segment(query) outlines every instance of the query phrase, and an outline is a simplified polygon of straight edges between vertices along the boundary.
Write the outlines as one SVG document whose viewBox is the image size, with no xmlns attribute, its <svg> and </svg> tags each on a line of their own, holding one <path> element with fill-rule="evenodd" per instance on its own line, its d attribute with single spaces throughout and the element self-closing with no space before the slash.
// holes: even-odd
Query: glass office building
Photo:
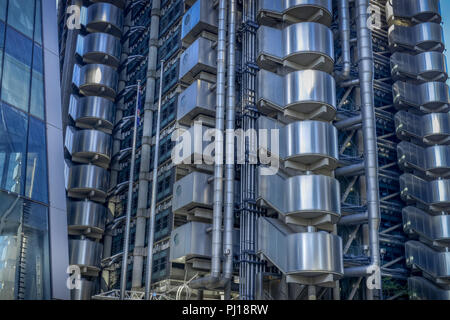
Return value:
<svg viewBox="0 0 450 320">
<path fill-rule="evenodd" d="M 66 217 L 64 195 L 64 175 L 60 104 L 55 0 L 0 0 L 0 204 L 0 299 L 40 299 L 65 298 L 64 286 L 60 291 L 57 287 L 65 284 L 64 274 L 68 259 L 67 246 L 61 246 L 60 241 L 66 241 L 67 233 L 61 234 L 60 228 L 65 232 Z M 56 185 L 50 187 L 49 181 Z"/>
</svg>

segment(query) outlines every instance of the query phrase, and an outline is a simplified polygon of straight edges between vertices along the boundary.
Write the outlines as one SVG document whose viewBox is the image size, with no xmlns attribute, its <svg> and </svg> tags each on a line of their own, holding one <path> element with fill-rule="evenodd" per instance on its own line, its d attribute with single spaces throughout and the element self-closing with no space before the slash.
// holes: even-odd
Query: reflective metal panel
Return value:
<svg viewBox="0 0 450 320">
<path fill-rule="evenodd" d="M 416 241 L 408 241 L 405 245 L 405 249 L 406 263 L 410 266 L 421 270 L 429 275 L 434 279 L 446 278 L 450 281 L 450 252 L 442 252 L 436 251 L 424 244 L 420 242 Z"/>
<path fill-rule="evenodd" d="M 87 11 L 86 28 L 90 33 L 95 32 L 100 32 L 112 34 L 116 37 L 120 38 L 122 34 L 123 24 L 123 12 L 120 8 L 113 5 L 109 3 L 102 2 L 98 2 L 93 4 L 88 7 Z"/>
<path fill-rule="evenodd" d="M 172 209 L 174 214 L 181 213 L 185 213 L 188 211 L 198 207 L 205 208 L 212 208 L 213 200 L 213 187 L 210 181 L 211 176 L 207 174 L 198 172 L 194 172 L 176 182 L 173 189 Z"/>
<path fill-rule="evenodd" d="M 291 25 L 281 30 L 264 26 L 260 27 L 257 32 L 258 54 L 258 64 L 263 68 L 275 72 L 281 65 L 294 70 L 312 69 L 324 71 L 330 73 L 333 71 L 334 61 L 334 53 L 333 36 L 331 30 L 322 24 L 310 22 L 304 22 Z"/>
<path fill-rule="evenodd" d="M 392 52 L 397 51 L 402 51 L 406 50 L 415 53 L 429 51 L 443 52 L 445 48 L 444 43 L 442 26 L 438 23 L 427 22 L 411 26 L 405 26 L 393 25 L 389 28 L 388 33 L 389 45 Z"/>
<path fill-rule="evenodd" d="M 290 215 L 305 219 L 314 219 L 328 214 L 334 218 L 339 217 L 341 213 L 340 200 L 340 189 L 339 182 L 335 179 L 327 176 L 317 175 L 306 175 L 283 178 L 278 174 L 276 175 L 259 176 L 258 187 L 258 199 L 264 200 L 265 203 L 276 211 L 284 215 L 290 216 Z"/>
<path fill-rule="evenodd" d="M 402 199 L 408 202 L 418 202 L 428 207 L 428 210 L 435 211 L 443 211 L 450 210 L 450 180 L 435 180 L 428 182 L 413 175 L 408 173 L 400 176 L 400 186 Z"/>
<path fill-rule="evenodd" d="M 69 111 L 70 115 L 75 122 L 77 127 L 87 129 L 95 129 L 102 130 L 110 134 L 114 126 L 114 119 L 115 113 L 114 102 L 110 100 L 95 96 L 78 98 L 71 96 Z"/>
<path fill-rule="evenodd" d="M 417 85 L 401 81 L 394 82 L 393 89 L 394 103 L 397 108 L 407 109 L 410 107 L 417 109 L 425 113 L 440 112 L 448 112 L 450 109 L 450 101 L 449 88 L 445 82 L 428 82 Z"/>
<path fill-rule="evenodd" d="M 107 210 L 105 206 L 91 201 L 68 201 L 68 224 L 70 229 L 79 230 L 84 230 L 88 228 L 95 229 L 96 232 L 103 233 L 105 227 Z"/>
<path fill-rule="evenodd" d="M 69 197 L 80 199 L 90 199 L 99 202 L 104 202 L 106 198 L 106 194 L 109 186 L 109 174 L 106 169 L 93 165 L 75 165 L 69 168 L 67 184 L 68 192 Z"/>
<path fill-rule="evenodd" d="M 80 281 L 80 289 L 74 289 L 70 290 L 71 294 L 71 300 L 77 300 L 75 301 L 86 300 L 91 300 L 92 296 L 95 292 L 94 287 L 95 289 L 95 283 L 96 282 L 87 280 L 83 277 Z"/>
<path fill-rule="evenodd" d="M 108 169 L 111 158 L 112 136 L 103 132 L 96 130 L 76 130 L 72 127 L 68 127 L 66 131 L 66 138 L 65 147 L 71 155 L 74 162 L 89 163 L 97 165 Z"/>
<path fill-rule="evenodd" d="M 406 53 L 396 52 L 391 57 L 391 72 L 394 80 L 410 80 L 418 83 L 422 83 L 430 81 L 435 81 L 444 82 L 448 79 L 445 54 L 437 52 L 425 52 L 415 55 L 411 55 Z"/>
<path fill-rule="evenodd" d="M 409 234 L 414 234 L 427 239 L 431 243 L 443 246 L 449 246 L 450 242 L 450 215 L 431 215 L 415 207 L 409 206 L 402 209 L 403 219 L 403 227 L 405 232 Z"/>
<path fill-rule="evenodd" d="M 80 83 L 79 87 L 80 93 L 86 96 L 96 96 L 106 98 L 112 100 L 114 99 L 117 93 L 118 75 L 115 69 L 111 67 L 105 65 L 99 64 L 89 64 L 80 68 Z"/>
<path fill-rule="evenodd" d="M 179 73 L 181 81 L 190 84 L 200 72 L 207 72 L 212 74 L 216 74 L 217 54 L 215 48 L 214 49 L 212 41 L 202 37 L 200 37 L 181 55 L 180 60 L 180 69 Z"/>
<path fill-rule="evenodd" d="M 120 39 L 111 35 L 103 33 L 91 33 L 84 37 L 83 55 L 83 59 L 85 63 L 95 63 L 104 64 L 113 67 L 117 68 L 120 64 L 121 52 L 122 45 Z"/>
<path fill-rule="evenodd" d="M 100 269 L 103 245 L 100 243 L 92 240 L 86 239 L 82 240 L 74 239 L 69 239 L 69 260 L 71 265 L 77 265 L 83 267 L 87 267 L 95 269 Z"/>
<path fill-rule="evenodd" d="M 433 146 L 425 148 L 420 147 L 412 143 L 406 142 L 405 141 L 398 144 L 397 148 L 399 164 L 402 170 L 412 172 L 419 171 L 424 178 L 441 177 L 447 177 L 450 173 L 450 146 Z"/>
<path fill-rule="evenodd" d="M 287 225 L 275 219 L 261 217 L 258 219 L 257 240 L 257 252 L 272 263 L 285 274 L 287 275 L 287 281 L 303 284 L 329 285 L 331 281 L 337 280 L 343 276 L 342 241 L 340 237 L 324 232 L 298 233 L 289 228 Z M 319 276 L 332 275 L 331 279 L 324 281 Z"/>
<path fill-rule="evenodd" d="M 100 2 L 109 3 L 110 3 L 122 9 L 124 9 L 125 8 L 126 0 L 89 0 L 94 3 Z"/>
<path fill-rule="evenodd" d="M 450 290 L 445 290 L 437 286 L 428 280 L 422 277 L 408 277 L 408 282 L 409 296 L 411 300 L 450 300 Z"/>
<path fill-rule="evenodd" d="M 415 140 L 419 143 L 427 145 L 444 144 L 450 144 L 450 113 L 433 113 L 420 116 L 404 111 L 400 111 L 395 116 L 396 131 L 397 135 L 400 139 L 411 139 Z"/>
<path fill-rule="evenodd" d="M 192 43 L 195 39 L 201 32 L 206 31 L 214 33 L 217 33 L 218 12 L 214 6 L 214 2 L 209 0 L 197 0 L 191 8 L 184 14 L 182 22 L 182 30 L 181 35 L 182 41 L 188 43 Z"/>
<path fill-rule="evenodd" d="M 186 125 L 190 125 L 195 118 L 200 115 L 205 115 L 213 118 L 215 115 L 216 94 L 213 84 L 202 80 L 196 80 L 194 83 L 181 93 L 178 98 L 177 121 L 182 124 Z"/>
<path fill-rule="evenodd" d="M 258 107 L 265 108 L 271 107 L 279 110 L 291 117 L 303 120 L 305 119 L 331 121 L 335 117 L 336 111 L 336 102 L 335 81 L 333 77 L 327 73 L 315 70 L 308 70 L 292 72 L 283 77 L 264 70 L 259 70 L 257 78 L 258 87 L 257 96 Z"/>
<path fill-rule="evenodd" d="M 272 119 L 262 116 L 257 119 L 258 129 L 265 129 L 270 130 L 275 129 L 279 129 L 279 139 L 278 143 L 279 149 L 279 155 L 282 160 L 294 162 L 302 167 L 309 172 L 324 166 L 331 170 L 337 168 L 338 154 L 338 136 L 337 129 L 329 123 L 318 121 L 308 121 L 294 122 L 288 125 L 284 126 Z M 273 148 L 271 138 L 268 138 L 268 149 L 271 153 L 271 156 L 277 156 L 276 150 Z"/>
<path fill-rule="evenodd" d="M 393 1 L 386 1 L 386 12 L 387 20 L 390 23 L 394 22 L 392 20 L 400 18 L 405 19 L 411 19 L 415 23 L 425 22 L 429 22 L 440 23 L 441 19 L 439 0 L 397 0 Z"/>
</svg>

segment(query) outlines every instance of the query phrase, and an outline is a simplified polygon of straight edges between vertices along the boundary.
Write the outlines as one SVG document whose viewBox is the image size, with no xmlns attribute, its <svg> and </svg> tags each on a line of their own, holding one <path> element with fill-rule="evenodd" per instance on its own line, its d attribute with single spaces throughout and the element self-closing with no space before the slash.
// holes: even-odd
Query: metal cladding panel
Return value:
<svg viewBox="0 0 450 320">
<path fill-rule="evenodd" d="M 279 29 L 266 26 L 260 26 L 257 31 L 257 55 L 259 56 L 263 54 L 278 59 L 284 59 L 283 31 Z"/>
<path fill-rule="evenodd" d="M 257 240 L 257 252 L 263 255 L 281 270 L 284 274 L 296 276 L 301 276 L 312 277 L 327 274 L 333 274 L 339 278 L 343 276 L 342 243 L 340 237 L 324 232 L 296 233 L 283 223 L 275 219 L 261 217 L 258 219 Z"/>
<path fill-rule="evenodd" d="M 406 202 L 410 199 L 428 206 L 430 211 L 444 211 L 450 209 L 450 180 L 436 180 L 428 182 L 413 175 L 408 173 L 402 175 L 400 178 L 400 186 L 402 197 Z"/>
<path fill-rule="evenodd" d="M 212 42 L 212 41 L 205 38 L 200 37 L 193 43 L 187 49 L 180 57 L 180 70 L 179 75 L 180 80 L 186 83 L 192 83 L 195 77 L 201 72 L 206 72 L 214 74 L 216 73 L 217 58 L 217 54 Z"/>
<path fill-rule="evenodd" d="M 420 242 L 416 241 L 408 241 L 405 245 L 405 252 L 406 262 L 409 266 L 413 266 L 425 272 L 435 279 L 446 278 L 450 278 L 450 252 L 440 252 L 435 250 Z"/>
<path fill-rule="evenodd" d="M 201 32 L 206 31 L 214 33 L 217 33 L 218 12 L 214 6 L 214 1 L 206 0 L 197 0 L 191 8 L 184 14 L 182 22 L 182 26 L 181 37 L 182 41 L 188 43 L 192 43 L 195 39 Z"/>
<path fill-rule="evenodd" d="M 411 300 L 450 300 L 450 290 L 445 290 L 437 286 L 423 277 L 408 277 L 408 282 L 409 296 Z"/>
<path fill-rule="evenodd" d="M 197 207 L 202 207 L 211 208 L 213 203 L 213 187 L 209 180 L 211 176 L 207 174 L 198 172 L 194 172 L 181 179 L 174 184 L 173 192 L 172 207 L 173 213 L 182 212 Z"/>
<path fill-rule="evenodd" d="M 214 117 L 215 115 L 216 93 L 214 88 L 213 90 L 213 84 L 202 80 L 197 80 L 180 94 L 178 98 L 177 121 L 185 125 L 190 125 L 195 118 L 199 115 L 204 115 Z"/>
<path fill-rule="evenodd" d="M 70 127 L 66 132 L 66 148 L 72 156 L 73 161 L 84 163 L 90 163 L 107 168 L 111 159 L 112 136 L 103 132 L 96 130 L 76 130 L 72 127 Z"/>
<path fill-rule="evenodd" d="M 284 126 L 272 119 L 262 116 L 257 119 L 258 129 L 265 129 L 270 130 L 275 129 L 279 129 L 279 157 L 284 160 L 289 160 L 298 162 L 306 165 L 314 163 L 324 158 L 328 158 L 332 164 L 332 166 L 337 165 L 337 161 L 339 156 L 338 147 L 338 136 L 337 129 L 329 123 L 318 121 L 308 121 L 294 122 L 288 125 Z M 271 139 L 268 139 L 268 149 L 271 153 L 271 156 L 278 156 L 273 148 Z M 309 140 L 312 143 L 304 143 Z"/>
<path fill-rule="evenodd" d="M 409 53 L 396 52 L 391 57 L 391 72 L 394 80 L 411 80 L 420 83 L 431 81 L 445 82 L 448 77 L 447 72 L 446 59 L 444 54 L 437 52 L 425 52 L 415 55 L 407 54 Z"/>
<path fill-rule="evenodd" d="M 95 63 L 104 64 L 113 67 L 117 68 L 120 64 L 121 52 L 122 47 L 120 39 L 109 34 L 103 33 L 92 33 L 84 36 L 83 55 L 83 59 L 85 63 Z"/>
<path fill-rule="evenodd" d="M 100 268 L 103 246 L 101 243 L 87 239 L 82 240 L 72 239 L 69 242 L 69 260 L 71 265 L 75 265 L 96 268 Z"/>
<path fill-rule="evenodd" d="M 70 290 L 71 292 L 71 300 L 79 301 L 84 300 L 91 300 L 93 293 L 94 295 L 95 289 L 95 282 L 84 279 L 80 279 L 80 288 L 78 289 L 74 289 Z"/>
<path fill-rule="evenodd" d="M 403 141 L 397 145 L 397 148 L 399 163 L 404 171 L 418 170 L 421 171 L 423 176 L 431 177 L 435 176 L 444 177 L 449 175 L 450 171 L 450 146 L 434 146 L 423 148 L 409 142 Z"/>
<path fill-rule="evenodd" d="M 402 209 L 404 232 L 411 234 L 416 234 L 427 239 L 432 242 L 443 242 L 447 247 L 450 241 L 450 215 L 431 215 L 415 207 L 409 206 Z"/>
<path fill-rule="evenodd" d="M 412 107 L 417 109 L 425 113 L 440 112 L 448 112 L 450 109 L 450 101 L 449 88 L 447 84 L 442 82 L 428 82 L 417 85 L 401 81 L 394 82 L 393 89 L 394 103 L 397 108 L 402 108 L 406 109 Z"/>
<path fill-rule="evenodd" d="M 258 86 L 257 100 L 260 107 L 266 104 L 275 108 L 282 110 L 288 109 L 298 113 L 303 117 L 307 119 L 317 117 L 321 120 L 328 121 L 334 119 L 336 111 L 336 96 L 335 81 L 333 77 L 327 73 L 316 70 L 309 70 L 297 71 L 290 73 L 285 76 L 280 76 L 264 70 L 258 72 L 257 80 Z M 327 109 L 317 116 L 316 112 L 324 107 Z"/>
<path fill-rule="evenodd" d="M 409 137 L 415 139 L 417 139 L 422 143 L 426 145 L 445 144 L 450 144 L 450 113 L 432 113 L 421 116 L 400 110 L 395 116 L 396 134 L 402 139 Z"/>
<path fill-rule="evenodd" d="M 100 232 L 103 232 L 105 228 L 107 210 L 105 206 L 91 201 L 68 201 L 68 224 L 70 228 L 77 229 L 93 228 Z"/>
<path fill-rule="evenodd" d="M 325 214 L 329 214 L 335 216 L 340 216 L 341 212 L 340 201 L 340 189 L 339 182 L 335 179 L 327 176 L 317 175 L 307 175 L 284 178 L 278 175 L 264 176 L 264 175 L 259 176 L 258 191 L 258 198 L 263 200 L 271 207 L 278 212 L 284 215 L 290 215 L 294 214 L 307 219 L 314 218 Z"/>
<path fill-rule="evenodd" d="M 100 32 L 112 34 L 116 37 L 120 38 L 122 34 L 123 26 L 123 10 L 113 4 L 102 2 L 91 4 L 87 9 L 86 27 L 89 33 Z"/>
<path fill-rule="evenodd" d="M 439 23 L 426 22 L 412 26 L 406 26 L 392 25 L 388 31 L 388 35 L 389 45 L 391 52 L 406 50 L 415 53 L 427 51 L 443 52 L 445 48 L 442 27 Z"/>
<path fill-rule="evenodd" d="M 70 197 L 81 199 L 88 198 L 101 202 L 105 201 L 107 191 L 109 187 L 109 174 L 106 169 L 93 165 L 74 165 L 69 168 L 67 184 L 67 187 Z"/>
<path fill-rule="evenodd" d="M 83 128 L 94 128 L 103 129 L 111 131 L 114 126 L 115 110 L 113 101 L 99 97 L 94 96 L 78 98 L 71 96 L 69 111 L 70 115 L 78 127 Z"/>
<path fill-rule="evenodd" d="M 441 23 L 441 17 L 439 0 L 397 0 L 393 1 L 387 1 L 386 4 L 387 22 L 397 18 L 410 19 L 414 19 L 415 22 L 430 22 Z"/>
<path fill-rule="evenodd" d="M 180 150 L 176 148 L 173 149 L 172 154 L 174 156 L 173 161 L 174 165 L 187 164 L 193 164 L 197 162 L 209 164 L 214 164 L 214 155 L 209 156 L 203 153 L 207 146 L 214 142 L 204 141 L 203 138 L 207 133 L 208 127 L 200 125 L 196 126 L 192 126 L 187 129 L 180 129 L 178 133 L 178 137 L 174 134 L 172 135 L 172 139 L 177 137 L 176 144 L 183 147 L 180 153 Z"/>
<path fill-rule="evenodd" d="M 122 9 L 124 9 L 126 4 L 126 0 L 89 0 L 94 3 L 100 2 L 109 3 L 110 3 Z"/>
<path fill-rule="evenodd" d="M 79 88 L 81 93 L 86 96 L 97 96 L 113 100 L 117 93 L 118 79 L 118 75 L 115 69 L 111 67 L 105 65 L 99 64 L 89 64 L 80 68 L 80 75 Z"/>
</svg>

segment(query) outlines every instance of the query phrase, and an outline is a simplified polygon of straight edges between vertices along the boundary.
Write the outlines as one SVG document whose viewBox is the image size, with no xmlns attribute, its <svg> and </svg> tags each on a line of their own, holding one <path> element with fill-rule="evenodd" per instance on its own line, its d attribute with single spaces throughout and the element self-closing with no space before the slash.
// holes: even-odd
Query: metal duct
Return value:
<svg viewBox="0 0 450 320">
<path fill-rule="evenodd" d="M 339 25 L 340 39 L 341 43 L 342 59 L 342 71 L 338 73 L 338 77 L 341 81 L 349 79 L 351 68 L 351 63 L 350 40 L 350 23 L 349 0 L 338 0 Z"/>
</svg>

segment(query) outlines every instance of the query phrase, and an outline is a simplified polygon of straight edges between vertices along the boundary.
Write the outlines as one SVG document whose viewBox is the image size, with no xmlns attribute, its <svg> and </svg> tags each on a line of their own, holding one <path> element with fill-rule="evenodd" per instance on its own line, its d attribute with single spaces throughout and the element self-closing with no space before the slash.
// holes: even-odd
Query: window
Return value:
<svg viewBox="0 0 450 320">
<path fill-rule="evenodd" d="M 4 104 L 0 105 L 0 135 L 2 138 L 0 141 L 0 187 L 5 190 L 17 193 L 22 194 L 23 190 L 25 173 L 26 150 L 27 116 L 21 112 Z"/>
<path fill-rule="evenodd" d="M 46 142 L 46 132 L 44 123 L 30 116 L 29 125 L 28 150 L 27 157 L 26 187 L 25 192 L 25 196 L 34 200 L 39 201 L 44 203 L 48 203 L 47 169 Z"/>
<path fill-rule="evenodd" d="M 33 58 L 32 82 L 31 85 L 30 111 L 30 113 L 39 118 L 44 120 L 44 89 L 43 62 L 42 49 L 39 45 L 34 45 Z"/>
<path fill-rule="evenodd" d="M 6 31 L 6 40 L 4 65 L 2 87 L 2 100 L 25 111 L 28 111 L 29 92 L 30 82 L 30 76 L 32 53 L 32 42 L 28 39 L 14 30 L 8 27 Z"/>
<path fill-rule="evenodd" d="M 8 10 L 8 24 L 10 25 L 30 38 L 33 38 L 33 33 L 34 19 L 35 9 L 34 11 L 35 1 L 33 0 L 10 0 Z"/>
<path fill-rule="evenodd" d="M 6 13 L 7 1 L 3 0 L 4 1 L 0 1 L 0 20 L 1 20 L 5 21 L 6 17 Z"/>
<path fill-rule="evenodd" d="M 35 28 L 34 41 L 42 45 L 42 23 L 41 4 L 41 0 L 37 0 L 36 3 L 36 7 L 35 24 Z"/>
</svg>

